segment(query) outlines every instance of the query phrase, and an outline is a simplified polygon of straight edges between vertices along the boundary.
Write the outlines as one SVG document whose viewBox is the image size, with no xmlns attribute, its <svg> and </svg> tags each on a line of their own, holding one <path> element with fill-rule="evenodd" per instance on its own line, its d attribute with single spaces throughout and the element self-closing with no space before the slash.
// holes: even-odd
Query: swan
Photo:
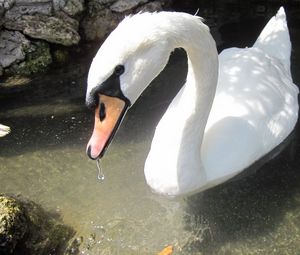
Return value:
<svg viewBox="0 0 300 255">
<path fill-rule="evenodd" d="M 95 122 L 93 132 L 87 146 L 87 154 L 92 159 L 101 158 L 110 143 L 128 108 L 135 102 L 142 92 L 164 68 L 168 61 L 171 52 L 176 48 L 182 48 L 186 51 L 188 59 L 188 70 L 185 84 L 172 101 L 156 127 L 150 150 L 145 163 L 144 172 L 146 181 L 153 191 L 165 195 L 173 196 L 189 194 L 202 191 L 224 182 L 241 172 L 280 144 L 294 129 L 298 116 L 298 89 L 291 79 L 290 65 L 291 44 L 284 10 L 282 6 L 275 16 L 271 18 L 252 47 L 246 48 L 228 48 L 218 56 L 215 42 L 201 18 L 184 13 L 175 12 L 141 13 L 125 18 L 108 37 L 99 49 L 92 62 L 88 73 L 86 99 L 87 106 L 95 110 Z"/>
<path fill-rule="evenodd" d="M 10 127 L 6 126 L 7 125 L 0 124 L 0 137 L 3 137 L 10 133 L 11 130 Z"/>
</svg>

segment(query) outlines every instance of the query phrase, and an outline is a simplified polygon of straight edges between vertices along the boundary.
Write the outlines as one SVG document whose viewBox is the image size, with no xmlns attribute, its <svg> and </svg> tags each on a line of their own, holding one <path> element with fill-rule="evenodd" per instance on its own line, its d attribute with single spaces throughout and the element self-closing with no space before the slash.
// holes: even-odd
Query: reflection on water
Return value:
<svg viewBox="0 0 300 255">
<path fill-rule="evenodd" d="M 153 85 L 132 108 L 127 115 L 121 128 L 101 163 L 106 179 L 99 183 L 96 162 L 89 160 L 85 154 L 85 147 L 92 130 L 93 122 L 93 113 L 87 111 L 84 105 L 84 76 L 75 83 L 71 80 L 60 82 L 48 79 L 46 86 L 54 86 L 52 94 L 48 95 L 43 92 L 32 90 L 18 94 L 10 100 L 3 101 L 1 107 L 0 122 L 9 125 L 13 132 L 0 140 L 0 192 L 19 193 L 43 205 L 47 210 L 59 212 L 65 222 L 76 229 L 78 238 L 82 237 L 81 254 L 155 254 L 167 245 L 174 245 L 177 254 L 297 254 L 300 249 L 300 199 L 299 142 L 295 137 L 282 153 L 270 161 L 257 171 L 237 180 L 224 184 L 202 193 L 187 198 L 169 199 L 151 193 L 144 180 L 143 167 L 155 126 L 163 111 L 184 80 L 186 65 L 183 53 L 178 51 L 163 74 L 156 79 Z M 296 57 L 297 47 L 294 51 L 293 63 L 299 67 L 299 61 Z M 299 77 L 299 73 L 294 73 L 295 77 Z"/>
</svg>

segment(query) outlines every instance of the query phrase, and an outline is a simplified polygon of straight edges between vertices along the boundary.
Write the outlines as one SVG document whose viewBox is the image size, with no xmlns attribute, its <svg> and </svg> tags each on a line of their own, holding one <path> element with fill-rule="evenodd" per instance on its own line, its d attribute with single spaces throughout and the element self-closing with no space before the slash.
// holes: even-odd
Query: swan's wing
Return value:
<svg viewBox="0 0 300 255">
<path fill-rule="evenodd" d="M 243 49 L 231 48 L 221 53 L 219 57 L 220 61 L 219 76 L 219 81 L 215 98 L 209 118 L 204 137 L 202 152 L 202 159 L 207 169 L 207 174 L 213 179 L 233 174 L 244 169 L 263 156 L 284 140 L 293 129 L 297 120 L 298 114 L 298 103 L 297 101 L 298 89 L 293 83 L 289 73 L 278 59 L 270 57 L 259 49 L 255 48 Z"/>
<path fill-rule="evenodd" d="M 260 34 L 253 46 L 260 49 L 264 52 L 270 56 L 274 58 L 278 58 L 285 67 L 288 72 L 290 72 L 290 65 L 291 47 L 291 43 L 286 18 L 285 12 L 282 6 L 278 11 L 276 15 L 271 18 Z"/>
</svg>

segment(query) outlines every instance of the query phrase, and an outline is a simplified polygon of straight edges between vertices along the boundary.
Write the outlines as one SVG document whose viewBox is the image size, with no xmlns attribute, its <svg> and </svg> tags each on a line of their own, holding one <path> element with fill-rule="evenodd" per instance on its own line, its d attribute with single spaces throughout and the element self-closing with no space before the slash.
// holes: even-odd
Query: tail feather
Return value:
<svg viewBox="0 0 300 255">
<path fill-rule="evenodd" d="M 271 56 L 279 58 L 282 62 L 288 71 L 290 71 L 291 42 L 288 29 L 287 24 L 285 11 L 283 7 L 280 8 L 275 16 L 273 16 L 264 28 L 256 41 L 253 46 L 261 49 Z"/>
</svg>

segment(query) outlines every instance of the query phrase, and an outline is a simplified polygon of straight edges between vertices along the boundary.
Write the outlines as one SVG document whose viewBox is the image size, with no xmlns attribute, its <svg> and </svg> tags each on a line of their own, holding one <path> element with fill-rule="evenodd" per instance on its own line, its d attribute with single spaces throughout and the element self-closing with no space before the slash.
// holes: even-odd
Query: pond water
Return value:
<svg viewBox="0 0 300 255">
<path fill-rule="evenodd" d="M 143 167 L 156 124 L 170 101 L 185 79 L 186 61 L 183 51 L 177 51 L 164 71 L 131 109 L 128 113 L 112 144 L 101 162 L 106 179 L 99 183 L 96 162 L 88 159 L 85 153 L 85 147 L 93 128 L 93 113 L 87 110 L 84 104 L 85 81 L 88 64 L 75 76 L 64 74 L 63 70 L 46 76 L 28 90 L 17 92 L 1 100 L 0 123 L 8 125 L 12 128 L 12 134 L 0 139 L 0 192 L 21 194 L 40 204 L 49 211 L 59 212 L 65 223 L 76 229 L 76 236 L 81 239 L 80 254 L 156 254 L 167 245 L 173 245 L 175 250 L 174 254 L 299 254 L 300 246 L 300 145 L 296 131 L 281 152 L 255 171 L 249 171 L 248 175 L 193 196 L 176 199 L 165 198 L 152 193 L 144 181 Z M 292 33 L 293 46 L 293 72 L 295 83 L 300 84 L 299 30 L 294 29 Z"/>
</svg>

